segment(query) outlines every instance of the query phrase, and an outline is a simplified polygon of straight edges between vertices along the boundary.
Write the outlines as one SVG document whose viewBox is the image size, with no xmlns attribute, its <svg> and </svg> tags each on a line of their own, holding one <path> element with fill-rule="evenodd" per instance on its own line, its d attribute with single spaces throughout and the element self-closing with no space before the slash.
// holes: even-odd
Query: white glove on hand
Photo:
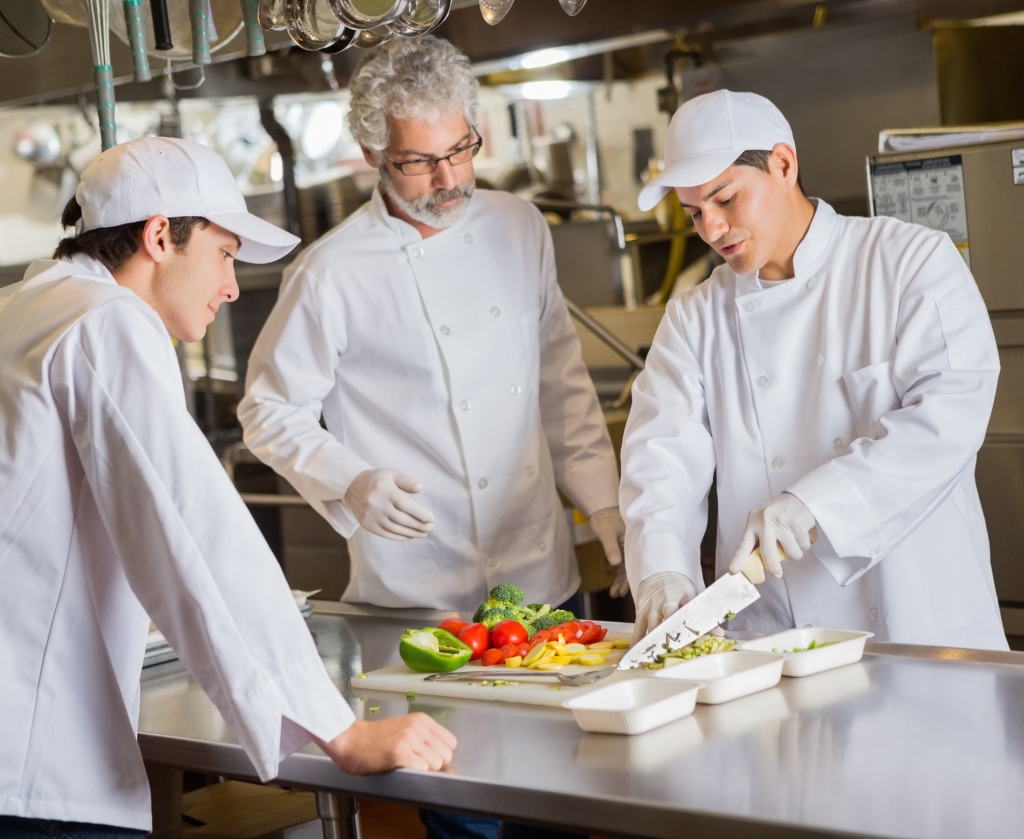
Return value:
<svg viewBox="0 0 1024 839">
<path fill-rule="evenodd" d="M 781 563 L 784 558 L 799 560 L 812 544 L 811 531 L 815 525 L 815 519 L 810 510 L 794 495 L 784 492 L 767 504 L 749 513 L 746 526 L 739 545 L 730 563 L 730 572 L 738 573 L 755 547 L 759 545 L 762 561 L 769 574 L 780 579 L 783 575 Z M 783 552 L 779 551 L 780 543 Z"/>
<path fill-rule="evenodd" d="M 650 631 L 696 596 L 695 586 L 687 576 L 676 572 L 658 572 L 646 578 L 640 583 L 636 596 L 636 620 L 631 644 L 635 644 Z"/>
<path fill-rule="evenodd" d="M 628 582 L 623 561 L 623 550 L 625 535 L 625 526 L 618 507 L 609 507 L 598 511 L 590 516 L 589 523 L 594 534 L 602 544 L 607 561 L 611 567 L 618 567 L 618 574 L 609 591 L 611 597 L 615 598 L 624 596 L 629 590 Z"/>
<path fill-rule="evenodd" d="M 422 491 L 422 485 L 395 469 L 366 470 L 355 477 L 345 495 L 344 502 L 364 529 L 371 533 L 395 541 L 404 541 L 427 536 L 434 528 L 434 517 L 431 512 L 411 499 L 410 495 Z"/>
<path fill-rule="evenodd" d="M 625 564 L 619 564 L 615 581 L 610 585 L 609 594 L 612 598 L 618 598 L 623 597 L 629 593 L 629 584 Z"/>
</svg>

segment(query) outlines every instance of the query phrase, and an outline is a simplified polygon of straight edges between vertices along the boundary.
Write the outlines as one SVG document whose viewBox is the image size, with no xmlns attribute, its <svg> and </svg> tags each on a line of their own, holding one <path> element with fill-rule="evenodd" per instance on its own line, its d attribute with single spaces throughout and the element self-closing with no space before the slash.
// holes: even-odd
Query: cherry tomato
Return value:
<svg viewBox="0 0 1024 839">
<path fill-rule="evenodd" d="M 458 638 L 473 650 L 473 654 L 471 660 L 477 660 L 490 648 L 489 637 L 489 632 L 486 626 L 480 623 L 473 623 L 465 626 L 458 634 Z"/>
<path fill-rule="evenodd" d="M 583 634 L 579 639 L 579 643 L 588 644 L 595 642 L 600 632 L 600 627 L 591 621 L 584 621 L 583 626 L 584 630 Z"/>
<path fill-rule="evenodd" d="M 544 639 L 539 637 L 539 633 L 536 633 L 533 638 L 528 641 L 526 645 L 528 651 L 544 643 Z"/>
<path fill-rule="evenodd" d="M 550 641 L 555 639 L 550 630 L 541 630 L 536 632 L 531 640 L 532 643 L 538 639 L 544 642 Z"/>
<path fill-rule="evenodd" d="M 597 639 L 597 641 L 601 641 L 604 640 L 605 636 L 607 635 L 608 629 L 603 627 L 602 626 L 600 634 Z"/>
<path fill-rule="evenodd" d="M 492 648 L 483 653 L 481 659 L 481 663 L 486 666 L 491 666 L 499 663 L 504 660 L 502 650 Z"/>
<path fill-rule="evenodd" d="M 520 649 L 518 645 L 514 644 L 506 644 L 501 647 L 500 650 L 502 654 L 502 661 L 512 657 L 520 656 Z"/>
<path fill-rule="evenodd" d="M 519 645 L 519 650 L 518 654 L 524 658 L 532 648 L 527 642 L 523 644 Z"/>
<path fill-rule="evenodd" d="M 528 634 L 524 626 L 518 622 L 513 620 L 504 620 L 495 625 L 491 632 L 492 646 L 497 647 L 501 647 L 507 644 L 518 644 L 523 643 L 527 640 Z"/>
<path fill-rule="evenodd" d="M 452 617 L 444 620 L 437 626 L 442 629 L 443 629 L 457 637 L 461 630 L 468 625 L 468 623 L 456 617 Z"/>
<path fill-rule="evenodd" d="M 561 634 L 566 643 L 572 643 L 577 641 L 582 631 L 580 624 L 574 621 L 569 621 L 556 628 L 555 634 Z"/>
</svg>

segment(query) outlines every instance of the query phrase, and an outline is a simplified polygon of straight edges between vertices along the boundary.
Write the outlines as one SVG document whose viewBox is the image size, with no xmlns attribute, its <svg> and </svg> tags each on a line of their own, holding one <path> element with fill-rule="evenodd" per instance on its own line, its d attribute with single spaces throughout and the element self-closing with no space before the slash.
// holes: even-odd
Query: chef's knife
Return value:
<svg viewBox="0 0 1024 839">
<path fill-rule="evenodd" d="M 760 598 L 755 585 L 765 581 L 764 566 L 759 548 L 755 547 L 740 572 L 726 574 L 657 626 L 629 650 L 620 661 L 617 669 L 631 669 L 652 661 L 660 654 L 681 648 L 697 640 Z M 812 543 L 817 539 L 817 528 L 812 528 L 809 535 Z M 784 558 L 785 554 L 780 543 L 779 550 Z"/>
</svg>

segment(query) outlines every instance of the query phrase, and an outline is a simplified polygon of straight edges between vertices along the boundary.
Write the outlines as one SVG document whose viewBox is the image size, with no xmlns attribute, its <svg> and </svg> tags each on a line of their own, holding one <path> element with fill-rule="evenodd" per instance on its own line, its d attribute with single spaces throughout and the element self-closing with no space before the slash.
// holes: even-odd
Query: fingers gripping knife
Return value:
<svg viewBox="0 0 1024 839">
<path fill-rule="evenodd" d="M 654 660 L 657 655 L 686 646 L 706 634 L 760 598 L 755 585 L 765 581 L 764 567 L 759 548 L 755 548 L 740 571 L 736 573 L 727 573 L 661 623 L 630 649 L 619 663 L 618 669 L 631 669 Z M 811 529 L 811 542 L 816 540 L 816 529 Z"/>
</svg>

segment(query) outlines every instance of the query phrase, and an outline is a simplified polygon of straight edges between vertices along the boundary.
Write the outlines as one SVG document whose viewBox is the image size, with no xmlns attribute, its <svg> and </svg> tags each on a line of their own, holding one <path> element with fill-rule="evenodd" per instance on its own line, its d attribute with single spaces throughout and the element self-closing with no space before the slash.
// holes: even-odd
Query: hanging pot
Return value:
<svg viewBox="0 0 1024 839">
<path fill-rule="evenodd" d="M 332 9 L 342 23 L 354 29 L 367 30 L 383 26 L 399 18 L 410 4 L 410 0 L 329 0 Z"/>
</svg>

